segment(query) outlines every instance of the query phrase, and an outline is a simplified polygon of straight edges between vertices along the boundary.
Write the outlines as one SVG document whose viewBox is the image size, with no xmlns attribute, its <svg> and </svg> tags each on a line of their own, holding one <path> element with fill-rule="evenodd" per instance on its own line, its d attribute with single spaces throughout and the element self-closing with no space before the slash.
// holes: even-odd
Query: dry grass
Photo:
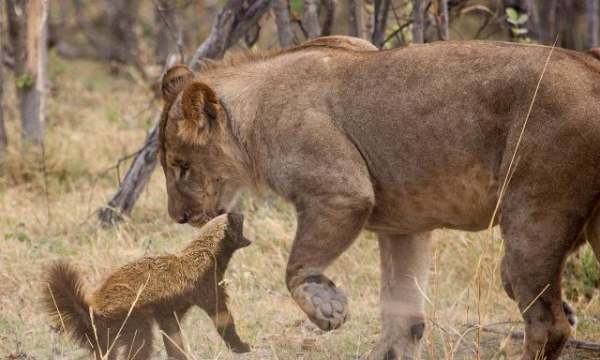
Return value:
<svg viewBox="0 0 600 360">
<path fill-rule="evenodd" d="M 136 150 L 151 117 L 147 111 L 150 94 L 125 75 L 111 75 L 108 66 L 84 62 L 66 62 L 52 58 L 46 157 L 48 184 L 46 190 L 39 153 L 24 159 L 20 156 L 14 106 L 8 108 L 9 127 L 12 142 L 9 156 L 0 167 L 0 339 L 0 359 L 88 358 L 86 353 L 78 349 L 67 339 L 53 333 L 38 303 L 43 286 L 39 281 L 44 264 L 63 256 L 83 269 L 89 284 L 96 284 L 113 268 L 144 255 L 178 250 L 190 240 L 195 230 L 175 224 L 167 217 L 164 179 L 158 170 L 135 210 L 133 217 L 116 229 L 101 229 L 94 218 L 94 210 L 104 204 L 116 187 L 116 172 L 104 172 L 120 157 Z M 284 283 L 284 269 L 295 226 L 292 208 L 274 198 L 255 200 L 248 197 L 242 202 L 247 218 L 247 233 L 255 239 L 255 244 L 237 253 L 226 276 L 232 300 L 231 305 L 242 338 L 253 345 L 254 351 L 241 357 L 247 359 L 348 359 L 364 355 L 376 340 L 379 330 L 378 289 L 379 259 L 375 237 L 365 232 L 355 244 L 328 272 L 332 279 L 347 292 L 351 300 L 352 318 L 341 330 L 325 334 L 310 323 L 290 298 Z M 499 335 L 482 332 L 478 343 L 477 331 L 466 324 L 502 323 L 501 329 L 521 328 L 517 307 L 506 296 L 501 288 L 498 270 L 502 252 L 499 234 L 454 232 L 438 231 L 429 289 L 428 324 L 423 350 L 425 359 L 473 359 L 479 351 L 483 359 L 515 358 L 520 345 Z M 236 357 L 226 350 L 207 316 L 195 309 L 181 323 L 194 359 L 224 359 Z M 600 296 L 597 290 L 586 288 L 573 275 L 567 285 L 577 308 L 580 321 L 577 338 L 592 341 L 600 338 Z M 567 352 L 565 359 L 594 358 L 592 354 Z M 158 341 L 157 357 L 165 357 Z M 14 104 L 14 97 L 9 93 L 9 104 Z"/>
</svg>

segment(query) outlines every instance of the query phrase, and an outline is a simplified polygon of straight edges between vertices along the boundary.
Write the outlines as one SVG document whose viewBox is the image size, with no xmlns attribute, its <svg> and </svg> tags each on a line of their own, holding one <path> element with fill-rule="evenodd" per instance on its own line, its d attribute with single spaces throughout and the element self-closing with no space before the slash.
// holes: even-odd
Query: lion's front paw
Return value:
<svg viewBox="0 0 600 360">
<path fill-rule="evenodd" d="M 325 277 L 321 275 L 319 276 L 312 276 L 306 279 L 304 283 L 295 288 L 292 293 L 293 298 L 308 316 L 310 320 L 320 328 L 327 331 L 339 328 L 347 319 L 348 315 L 348 303 L 346 295 L 336 287 L 334 283 Z"/>
</svg>

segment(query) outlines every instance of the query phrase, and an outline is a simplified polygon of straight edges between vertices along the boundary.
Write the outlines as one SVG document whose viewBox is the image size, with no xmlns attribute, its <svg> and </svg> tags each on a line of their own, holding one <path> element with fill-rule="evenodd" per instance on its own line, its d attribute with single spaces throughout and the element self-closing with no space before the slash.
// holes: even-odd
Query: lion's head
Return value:
<svg viewBox="0 0 600 360">
<path fill-rule="evenodd" d="M 210 219 L 229 210 L 233 204 L 239 191 L 245 184 L 245 172 L 239 149 L 229 130 L 227 115 L 215 93 L 211 87 L 195 78 L 194 74 L 187 66 L 177 65 L 166 72 L 162 80 L 161 91 L 165 103 L 160 124 L 160 159 L 165 174 L 168 197 L 168 213 L 177 223 L 188 223 L 195 226 L 200 226 Z"/>
</svg>

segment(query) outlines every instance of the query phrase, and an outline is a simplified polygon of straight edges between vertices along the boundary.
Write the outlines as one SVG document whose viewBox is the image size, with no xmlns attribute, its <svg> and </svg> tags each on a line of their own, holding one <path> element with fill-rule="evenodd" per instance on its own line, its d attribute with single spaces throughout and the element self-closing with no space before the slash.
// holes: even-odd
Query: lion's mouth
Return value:
<svg viewBox="0 0 600 360">
<path fill-rule="evenodd" d="M 203 226 L 209 221 L 214 218 L 227 212 L 224 210 L 220 210 L 207 215 L 206 213 L 193 215 L 188 222 L 189 225 L 199 228 Z"/>
</svg>

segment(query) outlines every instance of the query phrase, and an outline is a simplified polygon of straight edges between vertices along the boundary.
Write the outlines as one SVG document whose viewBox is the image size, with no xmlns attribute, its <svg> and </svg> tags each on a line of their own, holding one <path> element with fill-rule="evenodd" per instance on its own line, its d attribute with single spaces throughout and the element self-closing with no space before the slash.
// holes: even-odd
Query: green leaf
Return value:
<svg viewBox="0 0 600 360">
<path fill-rule="evenodd" d="M 528 14 L 525 13 L 520 15 L 517 21 L 517 23 L 522 25 L 523 24 L 527 23 L 528 19 Z"/>
<path fill-rule="evenodd" d="M 29 89 L 33 86 L 34 80 L 30 73 L 26 73 L 19 76 L 16 80 L 16 85 L 18 89 L 21 89 L 25 90 Z"/>
<path fill-rule="evenodd" d="M 510 7 L 506 8 L 505 12 L 509 20 L 517 20 L 519 17 L 519 13 L 513 8 Z"/>
</svg>

